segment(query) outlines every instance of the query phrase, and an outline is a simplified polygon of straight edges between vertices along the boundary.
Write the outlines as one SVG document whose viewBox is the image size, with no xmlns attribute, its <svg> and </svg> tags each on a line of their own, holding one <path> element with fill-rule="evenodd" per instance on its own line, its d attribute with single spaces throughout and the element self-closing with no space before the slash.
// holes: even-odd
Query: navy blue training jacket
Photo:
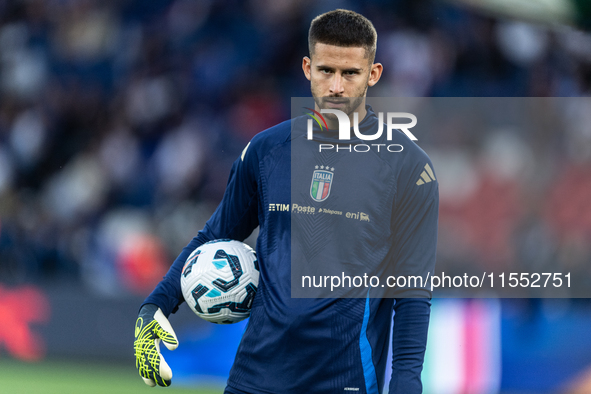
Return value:
<svg viewBox="0 0 591 394">
<path fill-rule="evenodd" d="M 335 132 L 314 126 L 314 141 L 306 138 L 307 117 L 303 116 L 277 125 L 256 135 L 233 165 L 223 200 L 204 228 L 182 251 L 164 278 L 144 302 L 158 305 L 167 317 L 183 302 L 180 286 L 180 274 L 186 258 L 196 248 L 207 241 L 224 238 L 244 240 L 260 225 L 256 248 L 260 271 L 260 282 L 247 327 L 240 344 L 227 384 L 226 393 L 382 393 L 389 342 L 393 345 L 393 367 L 389 393 L 422 393 L 421 376 L 430 310 L 430 293 L 422 288 L 410 293 L 382 292 L 386 274 L 423 276 L 434 271 L 438 218 L 438 186 L 432 163 L 424 152 L 401 132 L 395 130 L 390 141 L 385 133 L 376 141 L 363 141 L 353 137 L 349 146 L 336 139 Z M 363 271 L 379 276 L 382 284 L 362 290 L 368 296 L 353 298 L 297 298 L 306 292 L 306 288 L 291 289 L 300 285 L 300 273 L 324 260 L 340 268 L 351 267 L 351 275 Z M 374 134 L 379 122 L 376 115 L 368 105 L 367 115 L 359 125 L 360 133 Z M 357 153 L 349 147 L 363 143 Z M 328 146 L 332 145 L 341 147 L 338 152 Z M 311 277 L 326 270 L 309 273 Z"/>
</svg>

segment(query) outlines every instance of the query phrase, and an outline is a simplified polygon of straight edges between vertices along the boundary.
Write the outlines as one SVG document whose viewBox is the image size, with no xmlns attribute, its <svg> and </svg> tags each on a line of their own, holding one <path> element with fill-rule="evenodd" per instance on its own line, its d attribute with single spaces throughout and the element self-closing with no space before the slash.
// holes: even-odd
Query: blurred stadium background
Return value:
<svg viewBox="0 0 591 394">
<path fill-rule="evenodd" d="M 369 92 L 372 96 L 497 97 L 581 97 L 567 112 L 574 121 L 558 123 L 543 133 L 532 130 L 500 134 L 451 126 L 419 143 L 433 158 L 441 183 L 439 260 L 467 265 L 508 263 L 588 274 L 591 257 L 591 99 L 591 34 L 580 29 L 590 25 L 587 1 L 528 1 L 530 11 L 515 7 L 523 2 L 489 1 L 442 2 L 423 0 L 322 1 L 268 0 L 100 0 L 0 0 L 0 391 L 10 393 L 143 392 L 148 389 L 134 371 L 133 328 L 139 304 L 162 276 L 180 249 L 197 233 L 220 200 L 231 163 L 255 133 L 289 117 L 290 97 L 309 96 L 309 86 L 301 71 L 301 57 L 307 53 L 307 28 L 314 15 L 336 8 L 350 8 L 370 18 L 379 32 L 377 59 L 386 66 L 382 81 Z M 425 393 L 591 393 L 591 304 L 585 299 L 435 300 L 424 374 Z M 171 318 L 182 346 L 166 355 L 175 373 L 175 385 L 203 394 L 222 386 L 244 325 L 218 327 L 201 321 L 184 309 Z"/>
</svg>

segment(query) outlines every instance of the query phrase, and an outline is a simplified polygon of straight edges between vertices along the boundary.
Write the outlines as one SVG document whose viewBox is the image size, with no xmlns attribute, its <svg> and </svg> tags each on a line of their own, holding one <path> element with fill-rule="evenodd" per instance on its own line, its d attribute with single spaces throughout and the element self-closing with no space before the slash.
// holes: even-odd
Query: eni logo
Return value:
<svg viewBox="0 0 591 394">
<path fill-rule="evenodd" d="M 345 214 L 346 218 L 355 219 L 359 220 L 360 221 L 370 222 L 370 220 L 369 215 L 363 212 L 348 212 Z"/>
</svg>

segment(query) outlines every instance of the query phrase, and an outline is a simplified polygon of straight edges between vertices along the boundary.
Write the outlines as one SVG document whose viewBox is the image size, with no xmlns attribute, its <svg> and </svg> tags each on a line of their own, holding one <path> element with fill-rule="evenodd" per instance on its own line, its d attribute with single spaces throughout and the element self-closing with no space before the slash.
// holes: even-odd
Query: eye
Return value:
<svg viewBox="0 0 591 394">
<path fill-rule="evenodd" d="M 346 75 L 351 76 L 358 74 L 358 72 L 354 71 L 347 71 L 343 73 Z"/>
<path fill-rule="evenodd" d="M 324 74 L 328 74 L 332 72 L 331 71 L 330 69 L 320 69 L 320 72 Z"/>
</svg>

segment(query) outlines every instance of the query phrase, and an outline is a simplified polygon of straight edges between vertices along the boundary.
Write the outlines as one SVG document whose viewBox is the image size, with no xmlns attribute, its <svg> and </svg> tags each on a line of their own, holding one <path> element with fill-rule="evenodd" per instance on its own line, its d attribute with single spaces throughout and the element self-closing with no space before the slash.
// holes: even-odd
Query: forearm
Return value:
<svg viewBox="0 0 591 394">
<path fill-rule="evenodd" d="M 256 169 L 257 159 L 256 154 L 244 155 L 243 156 L 234 162 L 224 196 L 219 206 L 203 228 L 182 251 L 176 259 L 163 279 L 146 299 L 143 304 L 151 303 L 159 306 L 166 317 L 177 310 L 178 306 L 184 301 L 181 290 L 180 281 L 181 272 L 188 257 L 196 248 L 206 242 L 222 238 L 227 238 L 242 241 L 258 226 Z"/>
<path fill-rule="evenodd" d="M 182 269 L 191 252 L 204 243 L 211 240 L 204 228 L 196 237 L 194 237 L 191 241 L 182 251 L 172 264 L 164 278 L 144 301 L 142 306 L 148 303 L 158 305 L 166 317 L 175 312 L 180 304 L 184 301 L 180 285 L 180 278 Z"/>
<path fill-rule="evenodd" d="M 389 387 L 389 394 L 407 394 L 422 393 L 421 372 L 422 371 L 427 339 L 430 311 L 430 301 L 426 299 L 405 299 L 397 299 L 394 309 L 394 322 L 392 339 L 393 343 L 393 349 L 392 376 Z"/>
</svg>

